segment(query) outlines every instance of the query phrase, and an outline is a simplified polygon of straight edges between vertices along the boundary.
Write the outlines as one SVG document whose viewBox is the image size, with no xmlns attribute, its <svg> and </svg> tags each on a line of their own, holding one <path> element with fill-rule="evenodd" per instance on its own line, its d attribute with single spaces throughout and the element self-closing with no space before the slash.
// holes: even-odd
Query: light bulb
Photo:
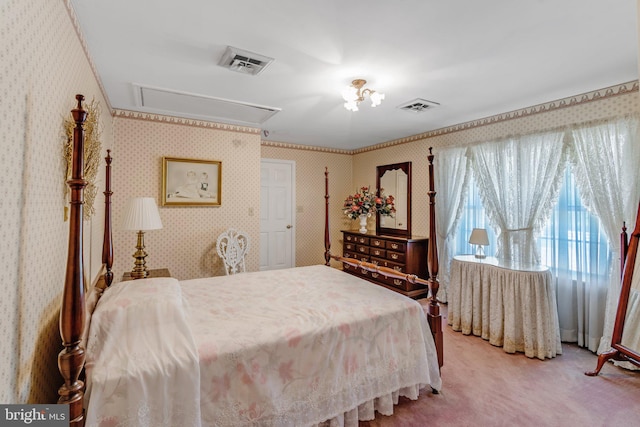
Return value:
<svg viewBox="0 0 640 427">
<path fill-rule="evenodd" d="M 372 103 L 372 107 L 375 107 L 381 104 L 382 100 L 384 100 L 385 96 L 386 95 L 377 92 L 373 92 L 370 96 Z"/>
</svg>

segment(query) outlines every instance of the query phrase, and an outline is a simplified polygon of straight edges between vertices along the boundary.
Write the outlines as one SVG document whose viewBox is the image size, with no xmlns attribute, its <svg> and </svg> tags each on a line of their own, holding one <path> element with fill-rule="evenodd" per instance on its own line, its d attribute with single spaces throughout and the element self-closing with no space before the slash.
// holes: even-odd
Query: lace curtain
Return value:
<svg viewBox="0 0 640 427">
<path fill-rule="evenodd" d="M 585 206 L 599 218 L 609 240 L 614 260 L 619 259 L 620 255 L 618 240 L 622 222 L 633 225 L 640 195 L 639 189 L 640 141 L 638 137 L 638 121 L 634 118 L 623 118 L 611 122 L 577 128 L 572 131 L 573 140 L 570 146 L 572 165 L 578 187 L 582 195 Z M 619 263 L 613 261 L 609 280 L 604 327 L 604 334 L 600 342 L 598 353 L 609 349 L 621 284 Z"/>
<path fill-rule="evenodd" d="M 473 146 L 468 151 L 472 163 L 471 165 L 487 215 L 491 224 L 499 231 L 496 256 L 520 262 L 539 263 L 539 255 L 536 249 L 535 235 L 544 225 L 557 198 L 565 163 L 566 153 L 563 142 L 564 138 L 563 131 L 543 134 L 514 137 L 505 140 Z"/>
<path fill-rule="evenodd" d="M 456 253 L 455 234 L 464 206 L 470 173 L 469 163 L 466 154 L 467 148 L 456 147 L 440 150 L 434 160 L 434 184 L 438 194 L 436 205 L 437 243 L 439 258 L 445 261 L 440 266 L 439 275 L 440 289 L 438 295 L 438 299 L 443 302 L 448 302 L 448 288 L 450 277 L 450 261 Z"/>
<path fill-rule="evenodd" d="M 605 304 L 610 275 L 611 253 L 608 242 L 597 217 L 591 214 L 584 206 L 570 167 L 566 166 L 564 176 L 564 182 L 561 188 L 558 202 L 554 208 L 549 222 L 542 232 L 538 242 L 541 252 L 542 263 L 551 267 L 556 287 L 559 323 L 562 342 L 577 342 L 579 346 L 586 347 L 595 352 L 602 336 L 604 322 Z"/>
<path fill-rule="evenodd" d="M 474 228 L 481 228 L 486 229 L 489 243 L 484 249 L 487 256 L 494 256 L 496 245 L 496 234 L 494 230 L 487 219 L 484 207 L 483 207 L 473 173 L 469 173 L 469 181 L 464 208 L 455 232 L 455 255 L 473 254 L 477 251 L 477 246 L 469 243 L 468 241 Z"/>
</svg>

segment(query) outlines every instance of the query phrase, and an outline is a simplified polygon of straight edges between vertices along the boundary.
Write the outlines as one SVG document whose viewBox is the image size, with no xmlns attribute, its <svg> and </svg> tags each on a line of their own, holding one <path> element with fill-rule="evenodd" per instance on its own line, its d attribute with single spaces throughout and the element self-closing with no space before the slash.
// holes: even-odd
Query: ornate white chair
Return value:
<svg viewBox="0 0 640 427">
<path fill-rule="evenodd" d="M 245 272 L 245 256 L 248 252 L 250 245 L 250 238 L 242 232 L 232 228 L 219 235 L 217 239 L 216 246 L 217 252 L 224 264 L 225 268 L 225 273 L 228 275 L 240 272 Z"/>
</svg>

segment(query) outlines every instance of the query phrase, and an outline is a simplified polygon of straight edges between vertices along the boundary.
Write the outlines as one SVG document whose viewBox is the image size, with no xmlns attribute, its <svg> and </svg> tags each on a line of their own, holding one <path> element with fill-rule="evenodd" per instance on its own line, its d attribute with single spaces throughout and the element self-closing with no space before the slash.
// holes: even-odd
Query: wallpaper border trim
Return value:
<svg viewBox="0 0 640 427">
<path fill-rule="evenodd" d="M 300 150 L 314 151 L 318 151 L 327 153 L 340 154 L 350 155 L 354 154 L 354 150 L 343 149 L 326 147 L 321 147 L 288 143 L 284 142 L 270 141 L 261 140 L 261 146 L 265 146 L 277 148 L 295 149 Z"/>
<path fill-rule="evenodd" d="M 137 120 L 157 122 L 195 127 L 199 127 L 243 133 L 256 134 L 261 134 L 261 129 L 252 127 L 228 124 L 191 119 L 165 115 L 139 112 L 129 110 L 113 109 L 113 116 L 117 118 L 119 117 Z"/>
</svg>

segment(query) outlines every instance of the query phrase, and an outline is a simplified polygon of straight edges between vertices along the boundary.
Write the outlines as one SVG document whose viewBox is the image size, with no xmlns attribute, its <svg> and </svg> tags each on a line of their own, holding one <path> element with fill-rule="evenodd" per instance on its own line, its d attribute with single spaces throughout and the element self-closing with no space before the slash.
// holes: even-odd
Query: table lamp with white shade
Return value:
<svg viewBox="0 0 640 427">
<path fill-rule="evenodd" d="M 489 246 L 488 234 L 486 229 L 478 228 L 474 228 L 471 234 L 469 239 L 469 243 L 477 246 L 476 251 L 475 257 L 481 259 L 486 258 L 484 251 L 483 246 Z"/>
<path fill-rule="evenodd" d="M 131 277 L 135 279 L 144 278 L 148 276 L 145 258 L 149 255 L 145 252 L 144 237 L 144 232 L 150 230 L 161 229 L 162 225 L 155 199 L 151 197 L 138 197 L 130 200 L 125 208 L 122 226 L 123 230 L 134 230 L 138 232 L 136 251 L 133 255 L 135 259 L 135 266 L 131 273 Z"/>
</svg>

